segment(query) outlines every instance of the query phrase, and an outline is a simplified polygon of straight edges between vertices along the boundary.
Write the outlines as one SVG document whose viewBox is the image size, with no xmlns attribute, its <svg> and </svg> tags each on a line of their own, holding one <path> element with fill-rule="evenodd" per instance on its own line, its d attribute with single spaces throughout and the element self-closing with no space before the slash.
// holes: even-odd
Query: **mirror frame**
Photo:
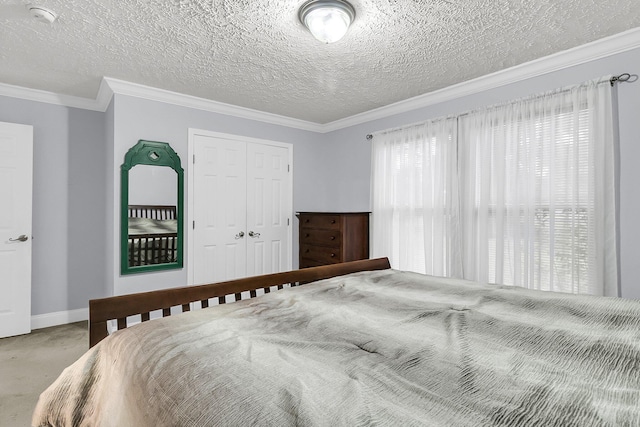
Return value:
<svg viewBox="0 0 640 427">
<path fill-rule="evenodd" d="M 120 271 L 122 275 L 163 270 L 178 269 L 183 268 L 184 232 L 183 228 L 184 216 L 184 171 L 181 165 L 180 158 L 168 143 L 143 140 L 139 140 L 137 144 L 127 151 L 124 162 L 121 166 L 121 204 L 120 217 L 121 227 L 120 238 L 121 242 L 120 251 Z M 172 168 L 177 174 L 177 205 L 176 209 L 177 227 L 177 255 L 176 262 L 138 266 L 129 266 L 128 228 L 129 184 L 129 170 L 136 165 L 148 165 Z"/>
</svg>

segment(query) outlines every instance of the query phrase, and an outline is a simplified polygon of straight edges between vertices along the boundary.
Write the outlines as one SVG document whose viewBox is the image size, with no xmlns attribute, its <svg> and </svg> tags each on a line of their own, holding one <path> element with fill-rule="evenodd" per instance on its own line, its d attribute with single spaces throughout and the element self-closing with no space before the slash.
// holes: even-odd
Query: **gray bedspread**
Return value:
<svg viewBox="0 0 640 427">
<path fill-rule="evenodd" d="M 640 301 L 539 292 L 387 270 L 352 274 L 281 291 L 248 300 L 143 323 L 109 336 L 66 370 L 41 396 L 32 420 L 35 426 L 290 426 L 631 426 L 640 426 Z"/>
<path fill-rule="evenodd" d="M 177 220 L 175 219 L 162 220 L 147 218 L 142 218 L 130 217 L 128 220 L 128 234 L 130 237 L 134 237 L 138 235 L 147 235 L 151 234 L 162 235 L 173 234 L 177 233 Z"/>
</svg>

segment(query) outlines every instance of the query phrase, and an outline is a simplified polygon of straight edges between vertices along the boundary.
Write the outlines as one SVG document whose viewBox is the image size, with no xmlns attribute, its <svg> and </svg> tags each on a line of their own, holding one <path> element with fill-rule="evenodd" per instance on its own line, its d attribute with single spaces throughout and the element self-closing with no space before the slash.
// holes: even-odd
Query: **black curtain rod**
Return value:
<svg viewBox="0 0 640 427">
<path fill-rule="evenodd" d="M 610 83 L 612 87 L 618 82 L 624 82 L 629 81 L 631 77 L 631 73 L 623 73 L 617 76 L 614 76 L 609 79 L 609 83 Z M 367 134 L 365 139 L 369 140 L 373 139 L 373 135 L 371 134 Z"/>
</svg>

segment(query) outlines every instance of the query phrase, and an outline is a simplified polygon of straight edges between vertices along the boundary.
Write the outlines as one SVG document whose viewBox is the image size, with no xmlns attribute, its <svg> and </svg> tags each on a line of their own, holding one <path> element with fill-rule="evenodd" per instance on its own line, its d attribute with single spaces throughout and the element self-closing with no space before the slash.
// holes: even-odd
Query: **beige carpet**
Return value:
<svg viewBox="0 0 640 427">
<path fill-rule="evenodd" d="M 82 355 L 88 348 L 88 337 L 87 322 L 80 322 L 71 324 L 36 330 L 30 334 L 14 337 L 0 339 L 0 427 L 17 427 L 30 426 L 32 413 L 40 393 L 51 384 L 64 369 Z"/>
</svg>

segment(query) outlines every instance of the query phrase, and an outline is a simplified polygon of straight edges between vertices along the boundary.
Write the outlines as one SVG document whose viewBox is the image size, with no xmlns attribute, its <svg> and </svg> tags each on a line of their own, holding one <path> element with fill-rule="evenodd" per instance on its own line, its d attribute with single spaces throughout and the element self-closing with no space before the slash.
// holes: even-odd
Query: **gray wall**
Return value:
<svg viewBox="0 0 640 427">
<path fill-rule="evenodd" d="M 107 250 L 112 254 L 115 260 L 109 267 L 112 272 L 114 294 L 120 294 L 187 285 L 187 269 L 120 276 L 118 263 L 119 251 L 118 237 L 120 196 L 119 168 L 127 151 L 141 139 L 164 142 L 168 142 L 181 158 L 186 178 L 190 165 L 187 161 L 188 139 L 188 129 L 191 128 L 238 135 L 293 144 L 294 162 L 294 172 L 293 205 L 294 211 L 301 210 L 329 208 L 328 200 L 319 200 L 314 190 L 317 184 L 317 176 L 323 166 L 316 159 L 327 157 L 323 147 L 323 136 L 315 133 L 251 120 L 122 95 L 115 95 L 114 100 L 115 109 L 114 126 L 114 150 L 110 170 L 115 179 L 108 208 L 110 212 L 109 224 L 117 231 L 112 236 L 111 244 Z M 294 242 L 294 268 L 297 267 L 297 221 L 292 222 Z M 189 204 L 185 194 L 185 216 Z"/>
<path fill-rule="evenodd" d="M 364 139 L 367 133 L 422 121 L 450 114 L 460 113 L 468 110 L 573 84 L 610 74 L 615 75 L 625 72 L 640 75 L 640 48 L 520 82 L 452 100 L 428 107 L 343 129 L 326 134 L 323 143 L 326 156 L 330 156 L 331 167 L 320 171 L 317 192 L 329 196 L 334 188 L 340 188 L 340 192 L 326 207 L 333 210 L 370 210 L 370 166 L 371 144 Z M 620 164 L 619 173 L 620 186 L 619 203 L 620 270 L 622 297 L 640 298 L 640 263 L 637 258 L 638 250 L 636 245 L 640 240 L 640 224 L 638 218 L 640 211 L 640 198 L 637 193 L 640 180 L 640 82 L 617 84 L 616 89 L 619 105 Z"/>
<path fill-rule="evenodd" d="M 105 291 L 104 280 L 106 250 L 104 244 L 105 214 L 105 133 L 104 114 L 42 103 L 0 96 L 0 121 L 32 125 L 34 130 L 33 241 L 32 264 L 32 315 L 86 308 L 88 299 L 103 296 Z"/>
<path fill-rule="evenodd" d="M 640 49 L 631 51 L 506 86 L 329 133 L 321 134 L 125 96 L 116 95 L 105 113 L 101 113 L 0 96 L 0 121 L 27 124 L 34 126 L 34 158 L 32 311 L 34 315 L 76 309 L 87 308 L 87 299 L 118 293 L 181 285 L 186 283 L 186 270 L 142 274 L 123 277 L 119 275 L 119 247 L 118 243 L 119 167 L 127 150 L 141 138 L 169 142 L 184 160 L 187 154 L 188 127 L 290 143 L 294 146 L 294 211 L 335 210 L 365 211 L 370 209 L 370 143 L 364 138 L 367 133 L 420 121 L 576 83 L 608 74 L 631 73 L 640 75 Z M 640 82 L 618 85 L 620 149 L 620 210 L 619 217 L 622 296 L 640 299 L 640 264 L 636 260 L 635 242 L 640 241 L 640 225 L 637 221 L 640 204 L 636 188 L 640 180 L 640 119 Z M 293 266 L 297 267 L 297 220 L 294 219 Z"/>
</svg>

